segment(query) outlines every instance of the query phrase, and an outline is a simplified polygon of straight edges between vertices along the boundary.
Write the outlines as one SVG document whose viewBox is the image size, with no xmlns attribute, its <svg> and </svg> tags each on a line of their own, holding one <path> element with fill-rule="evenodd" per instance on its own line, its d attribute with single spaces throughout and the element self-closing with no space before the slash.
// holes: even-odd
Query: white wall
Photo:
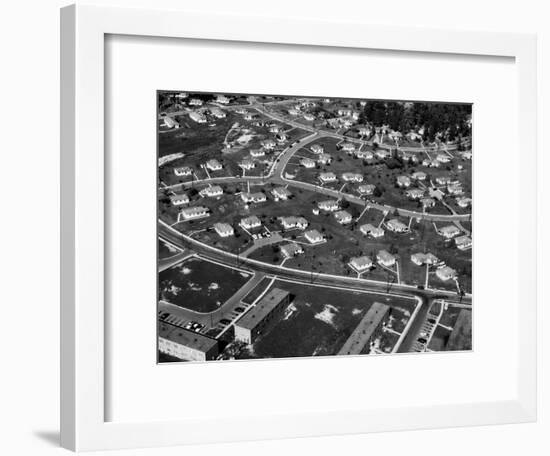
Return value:
<svg viewBox="0 0 550 456">
<path fill-rule="evenodd" d="M 59 78 L 59 7 L 67 3 L 54 0 L 28 0 L 3 4 L 0 27 L 2 52 L 1 89 L 0 181 L 2 200 L 0 283 L 2 370 L 0 377 L 1 454 L 55 455 L 64 453 L 57 445 L 59 359 L 58 354 L 59 243 L 58 239 L 59 183 L 58 140 Z M 550 19 L 543 1 L 527 0 L 513 2 L 468 0 L 445 2 L 438 0 L 397 1 L 301 0 L 253 1 L 226 0 L 196 2 L 149 0 L 118 0 L 117 2 L 90 1 L 86 3 L 183 8 L 260 14 L 286 15 L 379 23 L 496 30 L 535 31 L 539 33 L 539 105 L 540 250 L 539 290 L 540 310 L 540 418 L 538 424 L 383 434 L 345 437 L 193 447 L 185 450 L 201 455 L 266 454 L 306 454 L 329 455 L 354 451 L 358 454 L 458 455 L 485 452 L 507 456 L 522 453 L 540 455 L 549 454 L 550 404 L 545 386 L 549 379 L 548 337 L 541 334 L 548 311 L 541 305 L 550 299 L 548 287 L 543 283 L 550 273 L 548 258 L 550 254 L 549 244 L 545 237 L 550 219 L 549 186 L 545 171 L 550 164 L 547 153 L 549 142 L 541 130 L 550 123 L 549 107 Z M 135 455 L 182 454 L 180 449 L 129 451 L 123 453 Z"/>
</svg>

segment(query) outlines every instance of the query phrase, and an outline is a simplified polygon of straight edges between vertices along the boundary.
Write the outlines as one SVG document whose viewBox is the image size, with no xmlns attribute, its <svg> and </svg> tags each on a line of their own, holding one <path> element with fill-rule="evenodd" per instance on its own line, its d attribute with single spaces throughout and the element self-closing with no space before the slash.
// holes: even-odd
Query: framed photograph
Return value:
<svg viewBox="0 0 550 456">
<path fill-rule="evenodd" d="M 535 421 L 536 417 L 536 38 L 532 35 L 409 28 L 153 10 L 71 6 L 61 10 L 62 101 L 62 343 L 61 426 L 62 446 L 74 450 L 93 450 Z"/>
</svg>

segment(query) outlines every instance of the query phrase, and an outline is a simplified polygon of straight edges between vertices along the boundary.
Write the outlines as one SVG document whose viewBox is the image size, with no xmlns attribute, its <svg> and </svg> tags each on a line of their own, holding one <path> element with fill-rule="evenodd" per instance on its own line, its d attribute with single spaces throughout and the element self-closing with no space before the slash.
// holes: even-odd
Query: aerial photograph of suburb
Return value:
<svg viewBox="0 0 550 456">
<path fill-rule="evenodd" d="M 472 105 L 460 103 L 249 94 L 205 93 L 158 90 L 155 116 L 157 139 L 158 293 L 157 312 L 159 363 L 250 359 L 472 351 Z"/>
</svg>

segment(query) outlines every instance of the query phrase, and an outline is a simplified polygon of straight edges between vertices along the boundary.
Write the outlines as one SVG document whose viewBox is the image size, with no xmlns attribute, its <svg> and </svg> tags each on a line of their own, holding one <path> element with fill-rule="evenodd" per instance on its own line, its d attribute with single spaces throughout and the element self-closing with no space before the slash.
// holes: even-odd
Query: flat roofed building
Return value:
<svg viewBox="0 0 550 456">
<path fill-rule="evenodd" d="M 206 162 L 206 166 L 209 170 L 214 171 L 221 170 L 223 167 L 221 163 L 217 160 L 215 159 L 211 159 Z"/>
<path fill-rule="evenodd" d="M 377 255 L 377 259 L 378 263 L 384 266 L 389 267 L 394 265 L 396 261 L 395 256 L 391 254 L 385 250 L 380 250 Z"/>
<path fill-rule="evenodd" d="M 334 216 L 337 222 L 343 225 L 343 224 L 347 224 L 351 222 L 352 221 L 352 217 L 350 213 L 344 210 L 334 212 Z"/>
<path fill-rule="evenodd" d="M 257 216 L 253 215 L 241 219 L 239 225 L 246 229 L 250 229 L 259 227 L 262 225 L 261 221 Z"/>
<path fill-rule="evenodd" d="M 448 239 L 450 239 L 454 237 L 459 235 L 461 232 L 459 228 L 457 226 L 453 225 L 449 225 L 443 227 L 439 229 L 439 234 Z"/>
<path fill-rule="evenodd" d="M 359 257 L 354 257 L 351 259 L 349 264 L 352 268 L 353 269 L 358 272 L 363 272 L 371 268 L 373 264 L 372 260 L 370 257 L 366 256 L 361 256 Z"/>
<path fill-rule="evenodd" d="M 408 229 L 407 225 L 396 219 L 392 219 L 387 222 L 386 223 L 387 228 L 391 231 L 401 233 L 408 231 Z"/>
<path fill-rule="evenodd" d="M 358 325 L 344 344 L 338 353 L 340 355 L 354 355 L 362 353 L 367 346 L 373 341 L 373 337 L 389 316 L 390 310 L 390 306 L 377 302 L 375 302 L 369 309 Z"/>
<path fill-rule="evenodd" d="M 216 358 L 219 352 L 217 340 L 198 333 L 165 323 L 160 322 L 158 328 L 158 340 L 160 352 L 179 359 L 189 361 L 201 361 L 212 360 Z"/>
<path fill-rule="evenodd" d="M 462 235 L 455 238 L 455 244 L 459 250 L 465 250 L 472 247 L 472 238 L 466 235 Z"/>
<path fill-rule="evenodd" d="M 184 194 L 175 194 L 170 196 L 170 200 L 172 205 L 177 206 L 185 204 L 188 204 L 190 200 L 187 194 L 183 193 Z"/>
<path fill-rule="evenodd" d="M 275 199 L 287 200 L 292 194 L 290 190 L 289 190 L 285 187 L 275 187 L 271 192 Z"/>
<path fill-rule="evenodd" d="M 192 174 L 192 172 L 193 172 L 191 168 L 187 166 L 182 166 L 184 167 L 178 167 L 174 168 L 174 174 L 179 177 L 187 176 Z"/>
<path fill-rule="evenodd" d="M 342 174 L 342 179 L 347 182 L 362 182 L 363 180 L 363 175 L 359 173 L 347 172 Z"/>
<path fill-rule="evenodd" d="M 324 237 L 318 230 L 314 229 L 307 231 L 304 235 L 307 240 L 312 244 L 316 244 L 325 241 Z"/>
<path fill-rule="evenodd" d="M 239 320 L 234 324 L 235 335 L 235 339 L 251 344 L 261 335 L 267 333 L 270 328 L 270 324 L 277 320 L 282 314 L 290 301 L 290 295 L 287 291 L 277 288 L 273 288 L 249 311 Z"/>
<path fill-rule="evenodd" d="M 183 208 L 180 212 L 181 217 L 185 220 L 190 220 L 209 216 L 209 209 L 203 206 L 197 206 L 193 207 Z"/>
<path fill-rule="evenodd" d="M 319 176 L 320 181 L 324 183 L 333 182 L 334 182 L 337 180 L 337 176 L 332 172 L 321 172 Z"/>
<path fill-rule="evenodd" d="M 215 197 L 219 196 L 223 194 L 223 189 L 218 185 L 214 185 L 205 188 L 200 191 L 199 194 L 204 197 Z"/>
<path fill-rule="evenodd" d="M 304 253 L 304 249 L 299 244 L 295 243 L 287 243 L 289 244 L 282 245 L 281 248 L 281 253 L 287 258 L 291 258 L 300 254 Z"/>
<path fill-rule="evenodd" d="M 234 234 L 234 230 L 232 226 L 230 224 L 222 222 L 217 222 L 219 223 L 214 224 L 214 229 L 218 235 L 222 237 L 226 237 L 233 236 Z"/>
</svg>

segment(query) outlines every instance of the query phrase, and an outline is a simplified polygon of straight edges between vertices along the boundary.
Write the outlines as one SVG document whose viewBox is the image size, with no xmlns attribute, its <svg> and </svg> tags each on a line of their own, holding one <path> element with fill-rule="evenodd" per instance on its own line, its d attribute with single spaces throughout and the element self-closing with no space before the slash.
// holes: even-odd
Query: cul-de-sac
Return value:
<svg viewBox="0 0 550 456">
<path fill-rule="evenodd" d="M 472 349 L 472 105 L 455 103 L 161 91 L 157 93 L 158 187 L 158 340 L 159 362 L 198 361 L 342 355 L 368 355 L 415 352 L 463 351 Z"/>
</svg>

